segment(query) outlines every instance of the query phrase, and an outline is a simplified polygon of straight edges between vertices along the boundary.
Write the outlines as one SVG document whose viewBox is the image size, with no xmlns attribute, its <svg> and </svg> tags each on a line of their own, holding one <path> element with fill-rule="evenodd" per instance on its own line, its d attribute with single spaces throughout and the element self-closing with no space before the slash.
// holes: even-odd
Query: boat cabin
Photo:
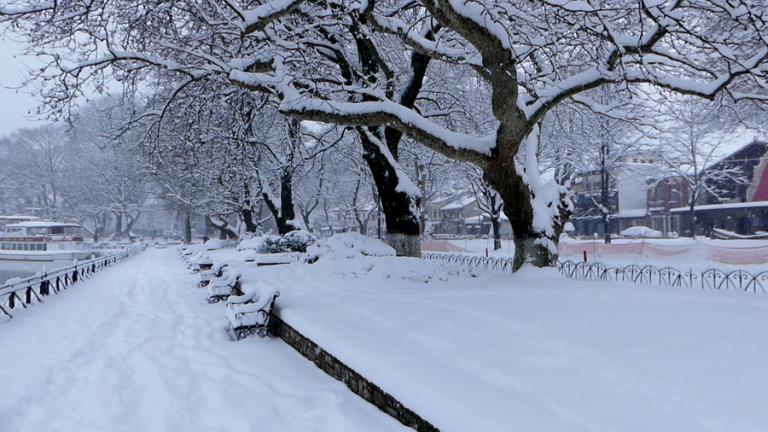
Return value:
<svg viewBox="0 0 768 432">
<path fill-rule="evenodd" d="M 5 225 L 0 230 L 0 250 L 9 251 L 42 251 L 68 249 L 79 249 L 89 232 L 79 224 L 44 221 L 27 221 Z"/>
</svg>

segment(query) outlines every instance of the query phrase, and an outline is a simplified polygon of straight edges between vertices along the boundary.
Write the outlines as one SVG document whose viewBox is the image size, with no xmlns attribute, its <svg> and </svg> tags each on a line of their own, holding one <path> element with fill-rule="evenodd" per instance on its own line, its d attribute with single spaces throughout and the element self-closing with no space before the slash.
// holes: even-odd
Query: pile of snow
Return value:
<svg viewBox="0 0 768 432">
<path fill-rule="evenodd" d="M 620 232 L 622 237 L 632 237 L 655 238 L 660 238 L 664 235 L 660 231 L 654 230 L 648 227 L 642 226 L 635 226 L 626 229 Z"/>
<path fill-rule="evenodd" d="M 202 248 L 206 250 L 215 250 L 227 248 L 232 247 L 232 240 L 211 239 L 204 243 L 203 242 Z"/>
<path fill-rule="evenodd" d="M 426 283 L 436 281 L 446 281 L 454 277 L 469 276 L 475 276 L 470 270 L 456 265 L 423 260 L 416 258 L 397 257 L 394 249 L 379 240 L 365 236 L 355 232 L 348 232 L 338 234 L 319 241 L 307 250 L 307 261 L 313 263 L 314 271 L 319 271 L 330 276 L 342 278 L 365 279 L 373 281 L 389 280 L 393 279 L 419 283 Z"/>
<path fill-rule="evenodd" d="M 309 262 L 313 262 L 321 258 L 340 259 L 350 259 L 362 256 L 384 257 L 389 256 L 395 256 L 396 252 L 391 246 L 387 245 L 379 240 L 368 237 L 355 232 L 344 232 L 319 241 L 307 249 L 308 257 Z"/>
<path fill-rule="evenodd" d="M 389 256 L 391 257 L 361 257 L 351 260 L 330 260 L 316 265 L 327 268 L 333 276 L 342 278 L 365 279 L 375 283 L 380 283 L 384 281 L 405 281 L 415 283 L 446 282 L 459 278 L 476 276 L 476 270 L 467 267 L 446 263 L 424 260 L 417 258 Z"/>
</svg>

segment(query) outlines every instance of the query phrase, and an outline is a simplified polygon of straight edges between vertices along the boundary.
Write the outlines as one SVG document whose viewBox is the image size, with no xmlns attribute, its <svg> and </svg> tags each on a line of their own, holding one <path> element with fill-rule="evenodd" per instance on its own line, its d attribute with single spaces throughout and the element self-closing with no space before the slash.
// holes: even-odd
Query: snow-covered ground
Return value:
<svg viewBox="0 0 768 432">
<path fill-rule="evenodd" d="M 150 249 L 141 254 L 23 312 L 10 321 L 0 324 L 0 431 L 14 432 L 223 431 L 393 431 L 405 428 L 348 391 L 344 385 L 328 377 L 279 340 L 251 338 L 234 344 L 227 338 L 222 305 L 207 305 L 205 290 L 193 288 L 196 279 L 185 270 L 174 249 Z"/>
<path fill-rule="evenodd" d="M 768 371 L 763 364 L 768 355 L 768 296 L 753 294 L 565 280 L 551 270 L 525 270 L 517 275 L 448 273 L 442 264 L 413 259 L 360 257 L 354 260 L 336 260 L 258 268 L 254 264 L 238 263 L 246 289 L 265 283 L 279 288 L 281 315 L 286 321 L 444 431 L 550 431 L 685 432 L 716 431 L 765 432 L 768 418 L 764 403 L 768 398 Z M 220 252 L 213 255 L 234 257 L 231 252 Z"/>
</svg>

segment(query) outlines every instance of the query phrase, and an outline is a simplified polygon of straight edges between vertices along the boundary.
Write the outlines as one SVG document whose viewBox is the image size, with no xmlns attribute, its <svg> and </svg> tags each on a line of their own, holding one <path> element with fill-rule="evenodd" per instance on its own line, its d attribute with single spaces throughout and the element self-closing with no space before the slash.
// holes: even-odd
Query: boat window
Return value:
<svg viewBox="0 0 768 432">
<path fill-rule="evenodd" d="M 27 229 L 28 233 L 28 234 L 32 236 L 36 236 L 45 235 L 49 233 L 49 228 L 47 227 L 31 227 Z"/>
</svg>

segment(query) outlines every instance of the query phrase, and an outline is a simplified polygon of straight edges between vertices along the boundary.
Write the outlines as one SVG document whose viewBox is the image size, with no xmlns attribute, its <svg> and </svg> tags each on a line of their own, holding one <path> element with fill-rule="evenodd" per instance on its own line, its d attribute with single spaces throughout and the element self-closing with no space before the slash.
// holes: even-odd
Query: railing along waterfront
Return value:
<svg viewBox="0 0 768 432">
<path fill-rule="evenodd" d="M 145 249 L 147 245 L 136 245 L 127 247 L 119 251 L 100 257 L 75 263 L 67 267 L 21 279 L 17 279 L 0 286 L 0 314 L 10 319 L 14 316 L 14 311 L 20 308 L 25 309 L 29 306 L 36 303 L 42 303 L 44 298 L 52 294 L 57 294 L 80 280 L 89 278 L 94 274 Z"/>
<path fill-rule="evenodd" d="M 768 271 L 753 273 L 741 269 L 727 270 L 712 268 L 700 271 L 682 270 L 668 266 L 638 265 L 633 264 L 625 266 L 608 266 L 602 263 L 566 260 L 557 262 L 556 268 L 562 276 L 574 279 L 599 280 L 664 286 L 697 288 L 715 290 L 729 290 L 759 293 L 768 293 Z M 421 257 L 429 260 L 456 264 L 478 269 L 505 271 L 512 271 L 512 258 L 492 257 L 445 253 L 424 252 Z"/>
</svg>

